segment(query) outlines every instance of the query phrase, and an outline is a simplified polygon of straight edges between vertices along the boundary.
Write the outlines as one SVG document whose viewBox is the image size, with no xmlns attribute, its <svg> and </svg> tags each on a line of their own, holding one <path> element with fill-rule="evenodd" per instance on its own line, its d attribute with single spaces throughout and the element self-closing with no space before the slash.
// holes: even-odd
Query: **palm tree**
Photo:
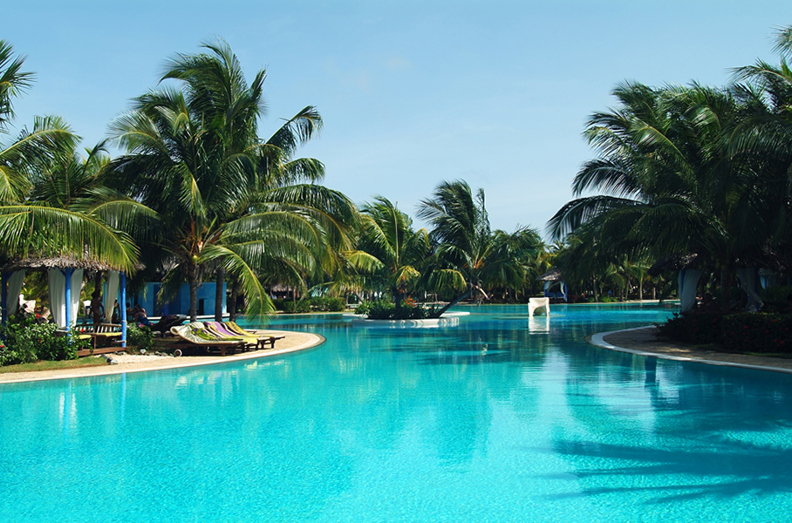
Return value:
<svg viewBox="0 0 792 523">
<path fill-rule="evenodd" d="M 456 294 L 447 305 L 437 312 L 438 316 L 456 304 L 472 295 L 486 297 L 482 284 L 482 275 L 486 259 L 492 248 L 490 225 L 485 205 L 484 191 L 480 189 L 474 197 L 468 184 L 463 181 L 446 182 L 441 183 L 435 190 L 433 198 L 422 200 L 419 205 L 418 216 L 429 221 L 434 226 L 429 237 L 435 248 L 431 269 L 425 277 L 429 287 L 440 289 L 452 289 Z"/>
<path fill-rule="evenodd" d="M 373 276 L 382 275 L 389 287 L 398 307 L 413 285 L 421 277 L 420 268 L 431 250 L 428 232 L 424 229 L 413 231 L 411 219 L 397 208 L 389 199 L 377 195 L 374 202 L 361 207 L 361 231 L 356 250 L 348 255 L 349 262 L 362 273 Z"/>
<path fill-rule="evenodd" d="M 622 107 L 607 113 L 596 113 L 589 121 L 586 136 L 600 150 L 600 158 L 586 163 L 576 177 L 572 187 L 576 195 L 591 190 L 601 190 L 607 194 L 582 197 L 567 203 L 551 220 L 548 227 L 555 238 L 560 238 L 586 224 L 596 229 L 598 237 L 626 252 L 647 248 L 658 257 L 676 252 L 697 253 L 721 270 L 724 303 L 728 304 L 732 274 L 738 259 L 758 250 L 767 237 L 766 211 L 758 194 L 758 172 L 730 154 L 729 139 L 740 120 L 743 108 L 730 91 L 694 86 L 689 88 L 671 87 L 657 90 L 638 84 L 624 84 L 614 91 Z"/>
<path fill-rule="evenodd" d="M 514 233 L 507 233 L 501 230 L 494 231 L 491 236 L 492 247 L 484 265 L 481 277 L 485 287 L 491 295 L 497 289 L 503 290 L 504 298 L 513 290 L 515 300 L 526 287 L 532 289 L 533 283 L 540 274 L 536 271 L 537 261 L 542 245 L 541 238 L 535 229 L 528 227 L 518 227 Z"/>
<path fill-rule="evenodd" d="M 61 118 L 50 116 L 35 118 L 32 129 L 23 128 L 17 138 L 0 147 L 0 252 L 5 259 L 20 259 L 31 257 L 69 256 L 76 259 L 86 258 L 127 271 L 134 271 L 137 259 L 137 249 L 130 237 L 118 229 L 137 205 L 126 198 L 122 204 L 96 186 L 93 194 L 72 192 L 76 198 L 65 201 L 54 196 L 58 191 L 54 188 L 47 189 L 43 182 L 51 168 L 74 159 L 74 151 L 79 139 Z M 0 39 L 0 133 L 6 134 L 8 125 L 13 119 L 13 99 L 30 87 L 33 74 L 21 71 L 24 60 L 13 56 L 13 47 Z"/>
<path fill-rule="evenodd" d="M 25 72 L 21 70 L 24 63 L 24 57 L 14 57 L 13 48 L 10 43 L 4 40 L 0 40 L 0 130 L 5 131 L 10 123 L 14 116 L 13 105 L 14 98 L 20 95 L 32 86 L 33 73 L 29 72 Z"/>
<path fill-rule="evenodd" d="M 168 266 L 162 291 L 169 292 L 184 278 L 190 283 L 190 316 L 195 319 L 197 312 L 197 290 L 207 270 L 219 269 L 218 284 L 227 270 L 238 281 L 249 300 L 249 312 L 256 315 L 273 307 L 259 280 L 259 272 L 279 260 L 310 270 L 325 257 L 327 245 L 348 248 L 348 230 L 355 217 L 354 207 L 344 195 L 313 184 L 294 185 L 297 180 L 312 182 L 323 178 L 323 165 L 314 159 L 292 159 L 298 145 L 310 139 L 321 128 L 321 119 L 313 107 L 307 107 L 280 127 L 268 141 L 258 138 L 258 120 L 263 114 L 262 90 L 266 71 L 259 71 L 248 86 L 237 58 L 225 43 L 203 45 L 210 53 L 177 56 L 167 64 L 163 80 L 176 79 L 182 90 L 164 87 L 135 99 L 133 110 L 113 123 L 113 135 L 129 152 L 112 163 L 118 187 L 127 187 L 131 195 L 161 213 L 163 225 L 155 254 L 152 266 Z"/>
<path fill-rule="evenodd" d="M 787 61 L 792 51 L 792 25 L 777 32 L 776 48 L 782 55 L 779 66 L 774 66 L 761 60 L 751 66 L 741 67 L 735 70 L 736 79 L 747 82 L 736 86 L 735 91 L 747 109 L 730 142 L 732 153 L 745 159 L 750 168 L 760 174 L 757 181 L 764 207 L 770 215 L 766 217 L 767 229 L 773 236 L 763 252 L 768 256 L 767 262 L 775 269 L 781 267 L 788 271 L 792 264 L 792 202 L 789 197 L 792 180 L 789 175 L 792 165 L 792 72 Z"/>
</svg>

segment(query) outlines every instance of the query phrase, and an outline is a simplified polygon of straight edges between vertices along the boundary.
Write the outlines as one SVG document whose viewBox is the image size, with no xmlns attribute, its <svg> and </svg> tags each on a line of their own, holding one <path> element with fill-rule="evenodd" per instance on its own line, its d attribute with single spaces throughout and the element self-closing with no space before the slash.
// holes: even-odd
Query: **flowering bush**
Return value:
<svg viewBox="0 0 792 523">
<path fill-rule="evenodd" d="M 697 313 L 674 313 L 672 317 L 664 324 L 658 326 L 660 331 L 661 336 L 672 340 L 698 344 L 717 343 L 719 339 L 721 322 L 723 315 L 719 313 L 701 312 Z"/>
<path fill-rule="evenodd" d="M 767 353 L 779 353 L 792 352 L 792 316 L 773 314 L 735 314 L 724 317 L 722 325 L 720 343 L 727 349 L 742 352 Z"/>
<path fill-rule="evenodd" d="M 724 315 L 716 313 L 704 313 L 682 314 L 675 313 L 665 324 L 659 325 L 660 335 L 671 340 L 692 343 L 718 343 L 728 350 L 738 352 L 767 353 L 779 353 L 792 352 L 792 315 L 743 313 Z"/>
<path fill-rule="evenodd" d="M 366 314 L 368 319 L 391 320 L 424 319 L 429 316 L 429 312 L 421 307 L 416 305 L 410 305 L 406 300 L 398 307 L 390 301 L 384 301 L 366 302 L 362 303 L 355 311 L 359 314 Z"/>
<path fill-rule="evenodd" d="M 85 340 L 80 340 L 73 332 L 66 335 L 56 335 L 57 325 L 50 323 L 41 323 L 31 316 L 26 317 L 17 317 L 4 326 L 0 327 L 0 335 L 5 340 L 0 350 L 0 365 L 7 365 L 33 362 L 39 360 L 59 360 L 76 359 L 78 350 L 88 347 L 89 343 Z"/>
</svg>

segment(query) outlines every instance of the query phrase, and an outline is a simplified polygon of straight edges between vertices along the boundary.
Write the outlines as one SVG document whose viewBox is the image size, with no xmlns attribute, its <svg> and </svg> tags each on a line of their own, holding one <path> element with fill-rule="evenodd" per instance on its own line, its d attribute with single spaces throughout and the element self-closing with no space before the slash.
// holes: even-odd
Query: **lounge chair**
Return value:
<svg viewBox="0 0 792 523">
<path fill-rule="evenodd" d="M 265 349 L 268 344 L 274 349 L 276 340 L 277 341 L 286 337 L 282 335 L 273 335 L 260 332 L 252 332 L 241 328 L 234 322 L 205 322 L 207 329 L 225 337 L 240 337 L 246 340 L 249 344 L 257 349 Z"/>
<path fill-rule="evenodd" d="M 199 322 L 194 322 L 187 324 L 170 328 L 171 333 L 180 338 L 191 346 L 200 347 L 204 347 L 208 350 L 212 348 L 216 348 L 220 350 L 223 357 L 228 349 L 235 350 L 244 350 L 247 344 L 245 340 L 241 338 L 221 338 L 212 332 L 207 330 L 203 324 Z"/>
<path fill-rule="evenodd" d="M 230 321 L 225 323 L 225 324 L 230 331 L 241 336 L 246 336 L 244 337 L 252 336 L 257 338 L 257 348 L 264 349 L 268 343 L 274 350 L 276 340 L 277 341 L 286 337 L 283 335 L 277 335 L 267 334 L 262 331 L 252 332 L 254 331 L 247 331 L 234 322 Z"/>
<path fill-rule="evenodd" d="M 152 331 L 159 332 L 161 336 L 170 331 L 171 328 L 177 326 L 181 325 L 184 321 L 188 319 L 188 316 L 179 314 L 180 315 L 168 315 L 162 316 L 158 322 L 154 324 L 150 327 Z"/>
</svg>

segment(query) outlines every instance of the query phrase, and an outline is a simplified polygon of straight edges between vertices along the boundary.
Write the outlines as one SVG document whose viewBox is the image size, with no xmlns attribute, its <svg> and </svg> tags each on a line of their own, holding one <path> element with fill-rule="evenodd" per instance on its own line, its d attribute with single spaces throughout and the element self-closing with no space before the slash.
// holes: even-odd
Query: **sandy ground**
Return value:
<svg viewBox="0 0 792 523">
<path fill-rule="evenodd" d="M 759 369 L 781 372 L 792 373 L 792 359 L 735 354 L 706 350 L 657 339 L 657 330 L 654 326 L 642 328 L 596 334 L 585 340 L 593 345 L 607 349 L 680 361 L 695 361 L 709 364 Z"/>
<path fill-rule="evenodd" d="M 325 338 L 317 334 L 298 332 L 267 330 L 267 334 L 278 335 L 284 335 L 285 338 L 277 341 L 274 349 L 259 350 L 224 356 L 184 356 L 180 357 L 162 356 L 119 355 L 111 354 L 110 357 L 119 363 L 113 365 L 46 371 L 11 373 L 0 373 L 0 383 L 32 381 L 71 378 L 146 371 L 187 367 L 274 356 L 312 348 L 324 343 Z"/>
</svg>

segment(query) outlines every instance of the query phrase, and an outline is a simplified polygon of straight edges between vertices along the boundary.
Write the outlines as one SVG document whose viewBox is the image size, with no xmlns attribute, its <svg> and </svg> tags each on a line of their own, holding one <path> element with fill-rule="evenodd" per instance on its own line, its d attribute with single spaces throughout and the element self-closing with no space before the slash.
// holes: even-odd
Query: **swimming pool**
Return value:
<svg viewBox="0 0 792 523">
<path fill-rule="evenodd" d="M 526 317 L 525 307 L 486 306 L 472 309 L 452 328 L 384 329 L 354 325 L 340 316 L 279 318 L 278 328 L 310 330 L 327 336 L 327 343 L 313 350 L 281 357 L 196 368 L 1 386 L 0 395 L 0 519 L 4 521 L 470 521 L 776 521 L 786 519 L 792 486 L 792 375 L 656 360 L 594 348 L 582 342 L 584 335 L 663 320 L 672 311 L 653 307 L 554 306 L 549 320 Z"/>
</svg>

